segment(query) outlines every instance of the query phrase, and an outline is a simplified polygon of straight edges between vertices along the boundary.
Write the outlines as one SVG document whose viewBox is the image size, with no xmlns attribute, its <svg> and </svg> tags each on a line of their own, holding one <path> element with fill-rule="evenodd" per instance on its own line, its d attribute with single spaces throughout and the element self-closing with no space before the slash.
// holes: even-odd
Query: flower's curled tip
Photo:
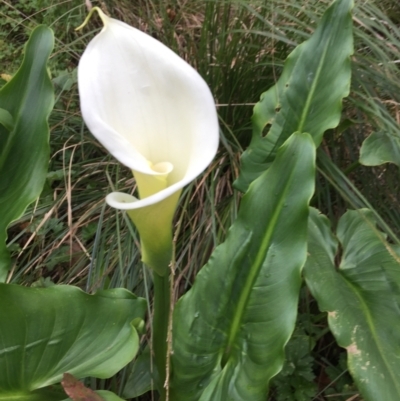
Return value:
<svg viewBox="0 0 400 401">
<path fill-rule="evenodd" d="M 87 16 L 84 21 L 79 27 L 75 28 L 75 31 L 78 31 L 84 28 L 87 24 L 94 12 L 97 11 L 105 27 L 109 19 L 109 17 L 105 15 L 103 11 L 98 7 L 94 7 L 92 8 L 91 8 Z"/>
<path fill-rule="evenodd" d="M 132 209 L 132 204 L 140 201 L 135 197 L 131 195 L 124 193 L 118 192 L 114 192 L 109 194 L 106 197 L 106 201 L 108 205 L 116 209 L 123 210 L 127 210 Z"/>
</svg>

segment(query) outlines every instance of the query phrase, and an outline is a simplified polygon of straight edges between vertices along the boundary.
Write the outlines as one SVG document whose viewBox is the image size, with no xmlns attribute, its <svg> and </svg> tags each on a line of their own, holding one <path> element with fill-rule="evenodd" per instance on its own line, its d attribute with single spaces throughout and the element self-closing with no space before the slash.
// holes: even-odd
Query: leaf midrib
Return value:
<svg viewBox="0 0 400 401">
<path fill-rule="evenodd" d="M 382 346 L 379 340 L 379 336 L 377 335 L 374 323 L 371 315 L 367 306 L 366 302 L 358 289 L 355 284 L 346 278 L 345 274 L 341 274 L 341 276 L 344 280 L 344 281 L 350 289 L 355 295 L 358 299 L 360 303 L 362 311 L 363 311 L 367 325 L 370 329 L 371 334 L 374 341 L 379 352 L 379 354 L 386 368 L 389 373 L 393 383 L 399 395 L 400 393 L 400 382 L 398 382 L 397 377 L 392 371 L 390 367 L 390 364 L 385 357 L 385 353 L 382 350 Z"/>
<path fill-rule="evenodd" d="M 325 62 L 328 46 L 331 40 L 328 40 L 327 44 L 326 44 L 316 71 L 315 77 L 313 81 L 304 106 L 297 129 L 298 132 L 303 132 L 304 127 L 308 114 L 314 94 L 316 90 L 317 84 L 318 84 L 322 69 Z"/>
<path fill-rule="evenodd" d="M 252 265 L 239 299 L 228 335 L 228 339 L 223 360 L 227 362 L 231 355 L 232 350 L 238 334 L 248 301 L 250 297 L 254 283 L 258 276 L 259 272 L 267 254 L 275 228 L 284 206 L 284 200 L 292 182 L 294 173 L 293 170 L 286 182 L 286 185 L 275 208 L 266 233 L 264 236 L 262 243 L 256 256 L 255 262 Z"/>
</svg>

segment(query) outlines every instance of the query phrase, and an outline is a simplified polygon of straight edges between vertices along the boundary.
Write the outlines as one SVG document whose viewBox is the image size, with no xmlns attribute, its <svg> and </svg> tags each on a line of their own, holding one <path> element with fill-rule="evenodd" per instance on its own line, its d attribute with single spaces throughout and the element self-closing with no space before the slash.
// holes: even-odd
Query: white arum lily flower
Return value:
<svg viewBox="0 0 400 401">
<path fill-rule="evenodd" d="M 216 109 L 212 95 L 206 83 L 194 69 L 168 48 L 150 36 L 120 21 L 107 17 L 97 8 L 105 27 L 89 44 L 81 58 L 78 69 L 78 80 L 82 114 L 85 122 L 91 132 L 114 157 L 132 170 L 138 186 L 139 198 L 123 193 L 115 192 L 108 195 L 105 200 L 112 207 L 126 211 L 138 229 L 141 238 L 142 260 L 159 274 L 164 275 L 171 257 L 172 243 L 172 221 L 182 188 L 196 178 L 209 164 L 217 152 L 219 132 Z"/>
</svg>

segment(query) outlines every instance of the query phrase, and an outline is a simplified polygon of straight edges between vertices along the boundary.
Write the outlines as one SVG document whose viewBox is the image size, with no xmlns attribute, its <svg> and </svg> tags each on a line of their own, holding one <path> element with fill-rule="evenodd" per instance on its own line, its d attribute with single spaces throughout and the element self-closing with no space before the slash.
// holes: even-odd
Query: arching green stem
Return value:
<svg viewBox="0 0 400 401">
<path fill-rule="evenodd" d="M 170 275 L 168 274 L 161 276 L 154 272 L 153 274 L 154 292 L 154 298 L 153 331 L 152 343 L 155 363 L 158 373 L 157 387 L 160 394 L 160 401 L 165 401 L 166 391 L 164 386 L 166 378 L 167 345 L 167 340 L 170 304 Z"/>
</svg>

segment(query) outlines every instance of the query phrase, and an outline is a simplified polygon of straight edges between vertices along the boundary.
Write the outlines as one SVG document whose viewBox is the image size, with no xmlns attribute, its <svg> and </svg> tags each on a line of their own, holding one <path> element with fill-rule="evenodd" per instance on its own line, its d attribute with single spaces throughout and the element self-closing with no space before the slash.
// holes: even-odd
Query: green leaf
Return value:
<svg viewBox="0 0 400 401">
<path fill-rule="evenodd" d="M 271 168 L 256 180 L 243 197 L 237 220 L 230 230 L 226 241 L 215 250 L 208 263 L 201 270 L 196 278 L 193 288 L 178 301 L 174 311 L 171 398 L 175 401 L 228 401 L 265 401 L 269 379 L 280 371 L 284 358 L 284 347 L 294 329 L 299 291 L 301 281 L 300 272 L 306 258 L 308 203 L 314 191 L 315 157 L 315 147 L 310 135 L 296 133 L 281 147 Z"/>
<path fill-rule="evenodd" d="M 119 397 L 115 394 L 109 391 L 103 390 L 97 390 L 94 392 L 101 396 L 101 398 L 105 401 L 124 401 L 123 399 Z"/>
<path fill-rule="evenodd" d="M 2 394 L 2 389 L 0 389 L 0 400 L 5 401 L 65 401 L 69 400 L 65 393 L 62 389 L 55 386 L 50 387 L 30 392 L 29 394 L 25 393 L 21 394 L 13 394 L 11 398 L 8 394 L 6 395 Z"/>
<path fill-rule="evenodd" d="M 389 132 L 382 132 L 384 131 L 371 134 L 362 144 L 360 152 L 360 163 L 367 166 L 377 166 L 386 163 L 393 163 L 400 167 L 400 137 Z"/>
<path fill-rule="evenodd" d="M 49 130 L 47 120 L 53 106 L 54 98 L 53 89 L 47 70 L 47 61 L 53 47 L 53 35 L 51 30 L 44 26 L 38 26 L 33 32 L 26 46 L 24 60 L 16 75 L 0 91 L 0 109 L 5 110 L 0 116 L 0 245 L 0 282 L 4 281 L 10 265 L 10 257 L 6 247 L 7 234 L 6 230 L 10 223 L 20 217 L 28 205 L 39 196 L 45 181 L 49 158 Z M 12 125 L 6 114 L 13 117 Z"/>
<path fill-rule="evenodd" d="M 4 126 L 4 128 L 8 131 L 12 131 L 14 128 L 14 121 L 12 116 L 7 110 L 0 108 L 0 124 Z"/>
<path fill-rule="evenodd" d="M 25 394 L 13 395 L 11 400 L 7 395 L 6 401 L 75 401 L 67 397 L 64 391 L 60 388 L 56 388 L 53 385 L 52 388 L 47 388 L 38 390 L 31 393 L 27 395 Z M 93 391 L 100 396 L 102 400 L 107 401 L 125 401 L 121 398 L 115 394 L 109 391 L 103 390 L 97 390 Z M 89 399 L 84 399 L 84 401 L 92 401 Z M 4 400 L 1 397 L 1 392 L 0 395 L 0 400 Z"/>
<path fill-rule="evenodd" d="M 400 259 L 398 255 L 399 249 L 395 249 L 385 241 L 384 234 L 377 230 L 371 212 L 366 209 L 348 212 L 340 219 L 337 230 L 337 239 L 332 235 L 328 219 L 313 208 L 309 223 L 309 256 L 304 271 L 307 284 L 318 303 L 320 310 L 328 312 L 329 325 L 340 346 L 347 349 L 349 370 L 366 401 L 398 401 L 400 397 L 400 383 L 399 379 L 400 365 L 400 332 L 399 328 L 400 316 Z M 338 268 L 335 267 L 335 259 L 339 259 Z"/>
<path fill-rule="evenodd" d="M 328 8 L 313 35 L 306 41 L 297 47 L 288 57 L 285 63 L 282 75 L 276 85 L 263 94 L 259 103 L 255 106 L 252 120 L 253 126 L 252 140 L 249 147 L 242 155 L 240 175 L 234 186 L 244 193 L 251 182 L 267 169 L 275 157 L 277 149 L 293 132 L 306 132 L 311 134 L 316 145 L 320 144 L 324 132 L 338 125 L 341 117 L 342 99 L 348 95 L 350 90 L 351 66 L 350 56 L 353 52 L 352 22 L 351 11 L 353 4 L 353 0 L 337 0 Z"/>
<path fill-rule="evenodd" d="M 8 400 L 17 395 L 27 401 L 34 401 L 35 390 L 61 381 L 63 373 L 67 372 L 79 378 L 90 376 L 108 379 L 133 359 L 138 349 L 138 335 L 131 322 L 138 317 L 143 318 L 146 310 L 144 299 L 137 298 L 127 290 L 119 289 L 100 291 L 94 295 L 88 295 L 76 287 L 66 286 L 55 286 L 47 288 L 29 288 L 12 285 L 0 284 L 0 373 L 0 400 Z"/>
</svg>

